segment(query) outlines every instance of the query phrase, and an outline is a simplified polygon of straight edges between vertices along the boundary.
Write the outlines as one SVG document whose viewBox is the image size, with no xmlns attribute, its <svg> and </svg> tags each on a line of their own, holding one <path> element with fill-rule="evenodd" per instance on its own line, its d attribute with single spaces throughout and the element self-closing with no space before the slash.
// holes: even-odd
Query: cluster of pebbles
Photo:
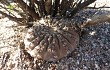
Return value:
<svg viewBox="0 0 110 70">
<path fill-rule="evenodd" d="M 52 63 L 46 62 L 41 62 L 44 64 L 40 64 L 40 68 L 43 70 L 51 70 L 52 66 L 50 65 L 54 64 L 53 65 L 55 69 L 56 70 L 109 70 L 110 68 L 110 23 L 106 22 L 104 22 L 104 23 L 93 26 L 88 27 L 84 28 L 84 31 L 80 37 L 79 44 L 77 48 L 71 53 L 69 54 L 65 57 L 59 60 L 58 61 L 51 64 Z M 19 57 L 20 53 L 19 54 L 20 50 L 16 49 L 16 50 L 18 50 L 12 53 L 14 54 L 9 54 L 8 52 L 7 56 L 10 55 L 9 59 L 7 60 L 8 61 L 4 60 L 6 62 L 5 66 L 6 64 L 5 68 L 2 69 L 5 70 L 3 69 L 7 70 L 20 70 L 20 68 L 24 65 L 26 67 L 26 62 L 24 58 L 23 57 L 24 62 L 21 62 L 24 64 L 21 64 Z M 101 11 L 93 10 L 84 10 L 86 11 L 79 12 L 79 13 L 74 19 L 76 23 L 80 24 L 85 21 L 86 21 L 86 19 L 94 15 L 98 15 L 106 13 L 106 11 L 100 10 Z M 4 63 L 3 62 L 3 56 L 1 54 L 1 59 L 0 64 Z M 23 68 L 25 69 L 23 70 L 29 70 L 29 69 L 27 65 L 27 68 Z M 33 60 L 33 58 L 28 58 L 31 59 Z M 35 69 L 30 69 L 30 70 L 34 70 Z M 30 63 L 27 63 L 28 66 L 29 64 Z M 2 66 L 4 65 L 0 65 L 0 67 Z M 15 47 L 17 48 L 19 46 Z M 26 48 L 29 49 L 31 48 Z M 27 57 L 27 56 L 23 56 L 26 57 Z M 27 55 L 29 56 L 31 55 Z"/>
</svg>

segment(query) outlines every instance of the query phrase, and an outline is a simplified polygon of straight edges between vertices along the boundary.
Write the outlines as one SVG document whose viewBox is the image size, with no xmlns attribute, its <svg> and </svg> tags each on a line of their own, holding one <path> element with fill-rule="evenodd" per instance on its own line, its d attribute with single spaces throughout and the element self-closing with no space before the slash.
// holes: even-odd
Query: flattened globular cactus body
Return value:
<svg viewBox="0 0 110 70">
<path fill-rule="evenodd" d="M 71 53 L 77 46 L 79 42 L 79 35 L 76 31 L 76 29 L 73 25 L 72 22 L 70 22 L 66 20 L 62 19 L 63 20 L 58 20 L 54 19 L 54 21 L 53 19 L 51 23 L 51 21 L 49 22 L 42 20 L 38 22 L 37 21 L 35 25 L 33 25 L 33 27 L 29 29 L 25 37 L 24 44 L 25 42 L 25 48 L 28 52 L 32 56 L 38 59 L 42 59 L 48 61 L 55 61 L 60 59 L 66 56 L 67 56 L 67 54 Z M 65 22 L 66 21 L 68 22 Z"/>
</svg>

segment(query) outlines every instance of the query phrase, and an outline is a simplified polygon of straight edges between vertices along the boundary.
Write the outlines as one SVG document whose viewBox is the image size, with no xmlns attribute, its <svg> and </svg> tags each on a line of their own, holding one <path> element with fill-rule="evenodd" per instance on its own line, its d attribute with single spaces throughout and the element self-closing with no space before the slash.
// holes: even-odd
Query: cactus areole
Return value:
<svg viewBox="0 0 110 70">
<path fill-rule="evenodd" d="M 46 19 L 42 19 L 36 22 L 35 21 L 33 27 L 32 27 L 29 29 L 28 30 L 24 40 L 25 48 L 29 54 L 33 57 L 37 59 L 42 59 L 48 61 L 56 61 L 66 56 L 74 50 L 77 46 L 79 42 L 79 36 L 78 31 L 74 24 L 74 22 L 70 19 L 51 19 L 53 20 Z"/>
</svg>

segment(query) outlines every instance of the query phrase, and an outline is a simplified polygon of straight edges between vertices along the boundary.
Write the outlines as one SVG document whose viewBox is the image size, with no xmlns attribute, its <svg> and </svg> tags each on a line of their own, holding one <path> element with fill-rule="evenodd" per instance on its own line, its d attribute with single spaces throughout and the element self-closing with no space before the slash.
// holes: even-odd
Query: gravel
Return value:
<svg viewBox="0 0 110 70">
<path fill-rule="evenodd" d="M 84 31 L 81 37 L 80 38 L 80 43 L 78 47 L 70 54 L 66 57 L 63 58 L 57 62 L 52 63 L 50 62 L 42 62 L 42 61 L 38 63 L 38 67 L 39 65 L 42 70 L 109 70 L 110 68 L 110 23 L 106 22 L 103 23 L 99 25 L 92 26 L 84 28 Z M 19 45 L 18 42 L 23 39 L 23 37 L 21 38 L 24 34 L 23 30 L 25 31 L 24 27 L 14 27 L 14 29 L 10 28 L 7 29 L 7 26 L 5 25 L 9 24 L 9 28 L 10 27 L 16 24 L 15 23 L 11 25 L 11 24 L 8 23 L 14 23 L 10 21 L 6 23 L 1 21 L 0 26 L 0 56 L 1 54 L 0 61 L 0 66 L 1 70 L 22 70 L 22 65 L 19 58 L 20 58 L 20 52 L 21 52 L 19 48 L 18 49 Z M 78 14 L 75 19 L 78 24 L 79 22 L 79 24 L 84 21 L 88 18 L 92 16 L 93 14 L 98 15 L 108 12 L 104 10 L 86 10 L 82 12 L 80 12 L 80 17 Z M 27 60 L 22 64 L 26 65 L 23 67 L 27 67 L 25 66 L 30 64 L 26 63 L 29 60 L 25 59 L 23 60 Z M 27 66 L 28 67 L 23 69 L 26 70 L 36 70 L 36 69 L 26 69 L 29 67 Z M 11 44 L 5 44 L 2 42 L 9 43 Z M 16 45 L 12 45 L 13 42 Z M 19 39 L 18 35 L 19 36 L 21 37 Z M 9 38 L 10 36 L 11 38 L 10 40 Z M 4 31 L 1 30 L 5 29 L 4 30 Z M 12 41 L 13 39 L 14 41 L 14 42 Z M 37 70 L 40 70 L 38 68 Z M 12 37 L 15 36 L 14 38 Z M 7 48 L 5 47 L 8 46 Z M 2 59 L 5 58 L 7 59 Z M 51 69 L 54 68 L 56 69 Z M 9 41 L 7 40 L 9 39 Z M 26 57 L 25 55 L 24 57 Z"/>
<path fill-rule="evenodd" d="M 59 65 L 66 66 L 62 68 L 62 67 L 59 69 L 59 68 L 56 70 L 61 70 L 65 70 L 66 67 L 66 70 L 109 70 L 110 68 L 110 24 L 106 22 L 105 24 L 94 26 L 86 28 L 85 27 L 85 31 L 86 33 L 82 35 L 81 39 L 80 40 L 80 44 L 76 50 L 67 58 L 68 57 L 62 58 L 66 61 L 62 61 L 58 62 L 61 64 Z"/>
<path fill-rule="evenodd" d="M 100 24 L 93 26 L 89 26 L 91 27 L 84 28 L 84 31 L 81 37 L 80 38 L 80 43 L 78 47 L 69 55 L 66 57 L 62 59 L 57 63 L 55 63 L 56 65 L 56 70 L 109 70 L 110 68 L 110 23 L 106 22 L 103 23 L 99 25 Z M 103 14 L 109 11 L 105 11 L 103 10 L 101 11 L 91 10 L 91 12 L 87 10 L 86 11 L 86 12 L 82 12 L 79 14 L 83 14 L 82 17 L 84 14 L 85 13 L 86 13 L 87 16 L 87 13 L 89 14 L 87 17 L 90 15 L 95 13 L 95 15 L 102 14 Z M 77 19 L 77 22 L 82 23 L 80 22 L 87 20 L 85 19 L 86 15 L 85 17 L 82 18 L 80 17 L 81 15 L 76 17 L 80 18 L 79 17 L 81 18 L 79 22 L 79 19 L 75 18 Z"/>
</svg>

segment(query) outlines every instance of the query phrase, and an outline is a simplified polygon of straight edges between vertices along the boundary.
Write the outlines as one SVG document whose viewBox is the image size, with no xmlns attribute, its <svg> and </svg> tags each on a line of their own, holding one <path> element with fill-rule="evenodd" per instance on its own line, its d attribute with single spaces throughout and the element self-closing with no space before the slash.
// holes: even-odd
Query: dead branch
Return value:
<svg viewBox="0 0 110 70">
<path fill-rule="evenodd" d="M 87 7 L 84 9 L 97 9 L 106 8 L 110 8 L 110 7 Z"/>
<path fill-rule="evenodd" d="M 25 17 L 24 13 L 21 11 L 14 8 L 13 9 L 7 8 L 6 7 L 7 10 L 11 10 L 17 13 L 18 13 L 18 15 L 22 16 L 20 17 Z M 13 15 L 15 16 L 14 13 Z M 10 12 L 9 11 L 9 13 L 10 13 Z"/>
<path fill-rule="evenodd" d="M 57 15 L 59 4 L 60 0 L 54 0 L 53 5 L 52 12 L 52 16 L 55 17 L 56 13 Z M 65 0 L 65 1 L 66 1 L 67 0 Z"/>
<path fill-rule="evenodd" d="M 79 11 L 86 7 L 92 3 L 96 1 L 97 0 L 87 0 L 82 3 L 80 1 L 79 4 L 75 7 L 71 13 L 71 16 L 74 16 L 77 12 L 78 14 L 78 10 Z"/>
<path fill-rule="evenodd" d="M 96 7 L 96 2 L 95 5 L 92 7 L 85 7 L 85 9 L 97 9 L 106 8 L 110 8 L 109 6 L 106 6 L 106 4 L 100 7 Z"/>
<path fill-rule="evenodd" d="M 16 0 L 16 1 L 19 5 L 23 11 L 29 13 L 31 16 L 32 14 L 32 17 L 36 19 L 40 19 L 39 14 L 37 13 L 30 7 L 22 0 Z M 27 9 L 26 10 L 26 8 L 27 8 Z"/>
<path fill-rule="evenodd" d="M 7 8 L 0 5 L 0 7 L 4 9 L 8 12 L 15 17 L 17 17 L 12 13 L 7 9 Z"/>
<path fill-rule="evenodd" d="M 61 15 L 65 15 L 67 7 L 67 4 L 68 0 L 62 0 L 61 5 L 61 9 L 60 7 L 61 11 Z"/>
<path fill-rule="evenodd" d="M 51 13 L 52 1 L 53 0 L 45 0 L 45 9 L 47 13 L 47 15 Z"/>
<path fill-rule="evenodd" d="M 96 15 L 92 17 L 92 18 L 87 20 L 83 25 L 80 26 L 83 27 L 87 27 L 92 25 L 101 24 L 103 22 L 110 22 L 110 12 L 105 14 L 100 15 Z"/>
<path fill-rule="evenodd" d="M 47 14 L 45 8 L 45 4 L 44 0 L 41 0 L 40 3 L 41 3 L 41 7 L 43 14 L 43 16 Z"/>
<path fill-rule="evenodd" d="M 7 14 L 1 11 L 0 12 L 0 13 L 6 17 L 7 17 L 11 20 L 16 22 L 20 22 L 18 21 L 22 22 L 23 20 L 23 18 L 17 18 Z"/>
</svg>

